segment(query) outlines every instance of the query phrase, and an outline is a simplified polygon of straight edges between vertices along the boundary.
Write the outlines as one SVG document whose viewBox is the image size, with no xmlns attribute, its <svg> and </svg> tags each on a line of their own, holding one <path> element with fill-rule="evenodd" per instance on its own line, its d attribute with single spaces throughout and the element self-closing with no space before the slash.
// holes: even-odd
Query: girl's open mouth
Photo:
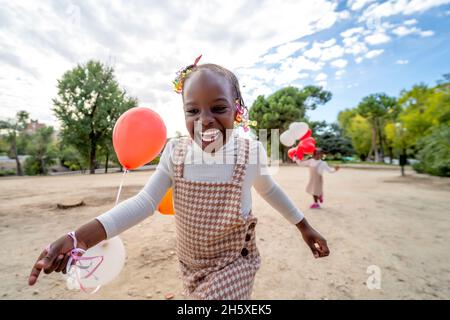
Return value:
<svg viewBox="0 0 450 320">
<path fill-rule="evenodd" d="M 209 129 L 205 131 L 200 133 L 201 138 L 203 142 L 212 142 L 216 140 L 219 136 L 221 132 L 220 130 L 216 129 Z"/>
</svg>

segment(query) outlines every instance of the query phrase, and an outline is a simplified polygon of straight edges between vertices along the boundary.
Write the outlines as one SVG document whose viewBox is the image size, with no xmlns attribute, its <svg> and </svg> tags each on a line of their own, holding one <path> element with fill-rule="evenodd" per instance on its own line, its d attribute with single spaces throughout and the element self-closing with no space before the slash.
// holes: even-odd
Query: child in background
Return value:
<svg viewBox="0 0 450 320">
<path fill-rule="evenodd" d="M 319 202 L 323 204 L 323 175 L 324 171 L 331 173 L 333 173 L 339 170 L 339 166 L 332 168 L 324 161 L 321 159 L 326 155 L 321 148 L 316 148 L 313 154 L 313 157 L 307 160 L 302 161 L 295 158 L 296 163 L 301 166 L 305 167 L 309 167 L 310 177 L 308 184 L 305 191 L 313 196 L 314 202 L 310 207 L 312 209 L 319 209 L 320 207 Z"/>
<path fill-rule="evenodd" d="M 153 214 L 168 188 L 173 187 L 178 259 L 186 295 L 192 299 L 250 299 L 254 278 L 261 263 L 255 235 L 257 218 L 252 210 L 251 187 L 255 189 L 266 201 L 298 229 L 315 258 L 329 256 L 329 250 L 325 239 L 309 225 L 303 214 L 269 175 L 264 173 L 267 168 L 267 156 L 261 143 L 238 137 L 234 129 L 235 125 L 247 124 L 245 108 L 236 76 L 228 70 L 215 64 L 197 65 L 199 57 L 195 63 L 183 69 L 174 82 L 176 91 L 181 94 L 186 125 L 190 137 L 175 139 L 167 143 L 157 168 L 141 191 L 100 216 L 77 229 L 75 235 L 80 248 L 86 250 L 102 241 L 116 236 Z M 35 284 L 42 269 L 47 274 L 53 272 L 65 272 L 69 253 L 73 246 L 72 237 L 64 235 L 41 252 L 30 274 L 29 285 Z M 225 158 L 232 161 L 215 163 L 215 159 Z M 254 155 L 259 155 L 257 163 L 253 162 Z"/>
</svg>

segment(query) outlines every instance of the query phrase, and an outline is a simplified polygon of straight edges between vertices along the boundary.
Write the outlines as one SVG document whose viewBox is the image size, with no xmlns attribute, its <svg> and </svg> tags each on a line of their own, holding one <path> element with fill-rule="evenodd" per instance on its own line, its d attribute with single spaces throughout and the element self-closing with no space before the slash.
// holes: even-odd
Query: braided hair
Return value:
<svg viewBox="0 0 450 320">
<path fill-rule="evenodd" d="M 239 82 L 236 76 L 232 72 L 225 68 L 216 64 L 207 63 L 209 64 L 196 65 L 192 65 L 188 66 L 191 70 L 185 77 L 183 82 L 185 83 L 191 76 L 195 72 L 203 70 L 208 70 L 214 72 L 223 76 L 228 80 L 235 94 L 235 100 L 237 100 L 241 106 L 245 106 L 240 89 Z"/>
</svg>

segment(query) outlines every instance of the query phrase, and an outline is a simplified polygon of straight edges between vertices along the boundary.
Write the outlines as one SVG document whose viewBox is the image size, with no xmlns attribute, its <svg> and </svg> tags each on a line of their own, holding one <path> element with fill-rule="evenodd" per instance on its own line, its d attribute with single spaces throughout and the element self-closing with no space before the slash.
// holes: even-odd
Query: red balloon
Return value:
<svg viewBox="0 0 450 320">
<path fill-rule="evenodd" d="M 311 137 L 312 133 L 311 129 L 307 129 L 309 130 L 299 139 L 301 140 Z"/>
<path fill-rule="evenodd" d="M 304 153 L 301 147 L 298 147 L 297 149 L 296 156 L 298 160 L 303 160 L 304 154 Z"/>
<path fill-rule="evenodd" d="M 139 107 L 135 107 L 127 111 L 120 116 L 115 125 L 113 133 L 113 145 L 119 161 L 123 167 L 128 170 L 137 168 L 151 161 L 160 153 L 166 142 L 166 128 L 164 122 L 158 114 L 149 108 Z"/>
<path fill-rule="evenodd" d="M 293 160 L 294 158 L 294 156 L 297 152 L 297 147 L 295 147 L 288 150 L 288 157 Z"/>
<path fill-rule="evenodd" d="M 315 139 L 311 137 L 309 137 L 301 141 L 300 142 L 299 146 L 305 154 L 312 154 L 315 150 Z"/>
</svg>

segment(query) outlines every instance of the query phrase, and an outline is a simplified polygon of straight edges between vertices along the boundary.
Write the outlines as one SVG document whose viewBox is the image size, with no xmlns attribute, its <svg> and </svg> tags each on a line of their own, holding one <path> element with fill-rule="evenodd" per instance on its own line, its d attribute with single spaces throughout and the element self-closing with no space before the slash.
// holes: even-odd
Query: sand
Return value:
<svg viewBox="0 0 450 320">
<path fill-rule="evenodd" d="M 423 176 L 407 171 L 407 177 L 400 177 L 398 170 L 367 170 L 344 168 L 337 173 L 325 175 L 325 203 L 320 210 L 310 210 L 311 199 L 304 190 L 308 176 L 307 169 L 293 166 L 281 167 L 275 178 L 303 212 L 311 223 L 328 241 L 332 254 L 326 259 L 314 259 L 298 231 L 254 192 L 253 197 L 253 209 L 259 220 L 257 228 L 257 242 L 262 258 L 262 265 L 255 281 L 253 299 L 450 299 L 450 179 Z M 119 277 L 93 295 L 67 289 L 61 274 L 42 275 L 35 286 L 29 288 L 27 281 L 30 270 L 42 248 L 49 242 L 113 207 L 121 174 L 44 177 L 0 178 L 0 299 L 165 299 L 166 294 L 173 294 L 173 299 L 183 299 L 175 249 L 175 232 L 174 217 L 157 213 L 121 235 L 127 254 L 126 264 Z M 126 177 L 122 199 L 132 196 L 140 190 L 153 171 L 131 173 Z M 86 206 L 66 210 L 56 209 L 56 203 L 74 203 L 85 200 Z"/>
</svg>

